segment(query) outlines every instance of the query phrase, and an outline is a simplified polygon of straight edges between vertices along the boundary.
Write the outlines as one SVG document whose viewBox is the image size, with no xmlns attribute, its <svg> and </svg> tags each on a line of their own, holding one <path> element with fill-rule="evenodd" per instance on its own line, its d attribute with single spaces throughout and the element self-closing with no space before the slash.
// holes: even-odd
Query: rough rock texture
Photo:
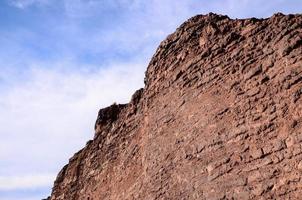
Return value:
<svg viewBox="0 0 302 200">
<path fill-rule="evenodd" d="M 224 16 L 211 13 L 207 15 L 199 15 L 191 18 L 160 44 L 147 69 L 144 88 L 135 93 L 128 105 L 113 105 L 100 111 L 96 124 L 96 135 L 82 150 L 75 154 L 61 171 L 56 179 L 50 200 L 87 200 L 112 199 L 118 200 L 131 199 L 182 199 L 301 199 L 302 191 L 302 15 L 287 15 L 277 14 L 267 19 L 252 19 L 234 20 Z"/>
</svg>

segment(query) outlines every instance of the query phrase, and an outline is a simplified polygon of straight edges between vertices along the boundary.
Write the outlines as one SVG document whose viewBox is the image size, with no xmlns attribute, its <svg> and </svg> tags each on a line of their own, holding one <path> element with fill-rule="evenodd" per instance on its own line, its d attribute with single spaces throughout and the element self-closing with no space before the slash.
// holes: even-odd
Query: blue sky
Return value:
<svg viewBox="0 0 302 200">
<path fill-rule="evenodd" d="M 143 86 L 144 72 L 151 57 L 159 44 L 168 34 L 173 32 L 183 21 L 197 14 L 204 14 L 211 12 L 226 14 L 233 18 L 262 17 L 270 17 L 274 12 L 293 13 L 301 13 L 302 7 L 302 0 L 198 0 L 179 1 L 175 0 L 151 0 L 147 1 L 139 0 L 0 0 L 0 156 L 0 200 L 36 200 L 47 196 L 57 173 L 74 153 L 84 146 L 87 140 L 93 138 L 93 129 L 98 109 L 114 102 L 123 103 L 128 102 L 133 92 Z"/>
</svg>

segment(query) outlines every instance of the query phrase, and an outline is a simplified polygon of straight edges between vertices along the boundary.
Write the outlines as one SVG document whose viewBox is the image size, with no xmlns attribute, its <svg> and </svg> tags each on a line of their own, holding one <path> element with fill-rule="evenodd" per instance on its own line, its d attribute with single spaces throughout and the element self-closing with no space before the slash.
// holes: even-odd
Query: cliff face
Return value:
<svg viewBox="0 0 302 200">
<path fill-rule="evenodd" d="M 188 20 L 162 42 L 151 60 L 146 72 L 145 87 L 134 94 L 130 103 L 125 105 L 113 105 L 100 111 L 96 122 L 94 139 L 88 142 L 84 148 L 73 156 L 59 174 L 55 182 L 50 200 L 152 199 L 300 199 L 302 192 L 302 15 L 287 15 L 277 14 L 267 19 L 254 19 L 234 20 L 222 15 L 209 14 L 194 17 Z"/>
</svg>

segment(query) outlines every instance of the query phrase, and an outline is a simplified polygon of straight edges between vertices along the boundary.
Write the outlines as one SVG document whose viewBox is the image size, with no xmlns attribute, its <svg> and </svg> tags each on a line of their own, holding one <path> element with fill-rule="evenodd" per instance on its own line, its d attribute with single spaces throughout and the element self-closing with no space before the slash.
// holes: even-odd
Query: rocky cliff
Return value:
<svg viewBox="0 0 302 200">
<path fill-rule="evenodd" d="M 302 15 L 288 15 L 278 14 L 266 19 L 231 19 L 226 16 L 211 14 L 194 16 L 180 26 L 176 31 L 160 44 L 147 69 L 145 79 L 145 87 L 134 94 L 130 103 L 123 105 L 116 104 L 100 110 L 95 127 L 95 136 L 85 147 L 73 156 L 57 176 L 50 199 L 55 200 L 93 200 L 110 199 L 114 200 L 139 199 L 292 199 L 301 199 L 302 193 Z"/>
</svg>

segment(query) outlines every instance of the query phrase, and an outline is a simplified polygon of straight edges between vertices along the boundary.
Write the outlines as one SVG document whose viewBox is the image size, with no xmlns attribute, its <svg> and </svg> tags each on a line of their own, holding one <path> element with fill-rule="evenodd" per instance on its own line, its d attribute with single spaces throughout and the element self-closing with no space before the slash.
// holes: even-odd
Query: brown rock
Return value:
<svg viewBox="0 0 302 200">
<path fill-rule="evenodd" d="M 96 123 L 95 137 L 80 151 L 73 156 L 59 174 L 54 184 L 50 200 L 55 200 L 144 199 L 297 199 L 302 195 L 301 165 L 302 149 L 300 144 L 302 112 L 301 106 L 302 70 L 302 47 L 301 39 L 302 15 L 288 15 L 278 14 L 266 19 L 245 19 L 233 20 L 225 16 L 212 14 L 206 15 L 198 15 L 188 20 L 162 42 L 151 60 L 146 72 L 145 87 L 134 94 L 131 103 L 123 105 L 113 105 L 100 111 Z"/>
<path fill-rule="evenodd" d="M 302 170 L 302 160 L 298 163 L 297 167 L 301 172 Z"/>
<path fill-rule="evenodd" d="M 257 159 L 262 157 L 263 156 L 263 152 L 262 148 L 254 148 L 254 149 L 250 151 L 250 153 L 253 159 Z"/>
</svg>

